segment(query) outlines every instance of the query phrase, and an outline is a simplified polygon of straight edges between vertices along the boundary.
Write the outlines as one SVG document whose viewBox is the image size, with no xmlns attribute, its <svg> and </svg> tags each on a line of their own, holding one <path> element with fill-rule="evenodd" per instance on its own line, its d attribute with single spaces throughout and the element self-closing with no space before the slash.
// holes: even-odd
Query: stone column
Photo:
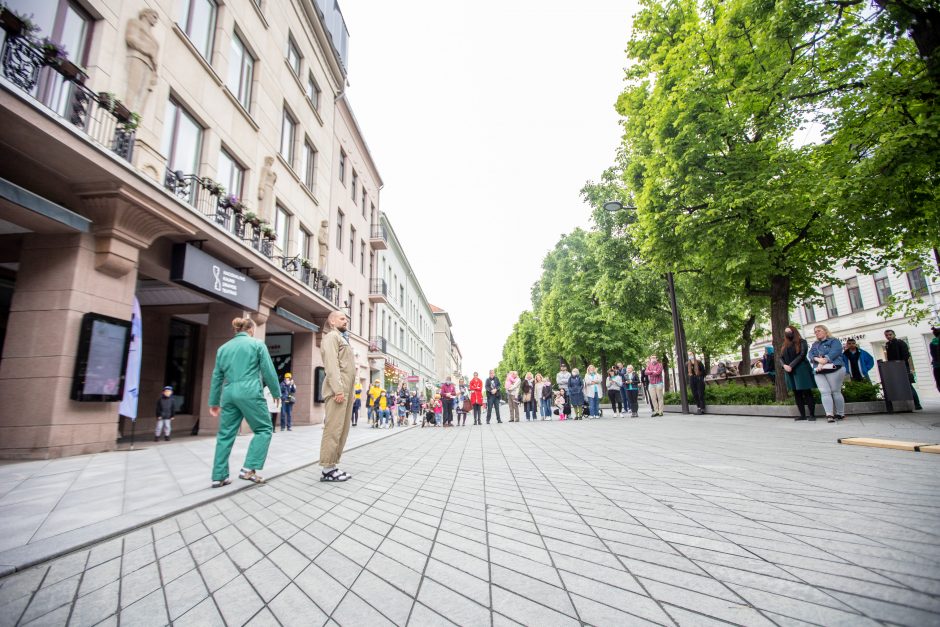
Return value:
<svg viewBox="0 0 940 627">
<path fill-rule="evenodd" d="M 0 458 L 42 459 L 114 449 L 118 430 L 118 403 L 75 402 L 70 397 L 82 318 L 87 311 L 130 320 L 137 273 L 95 272 L 96 262 L 100 260 L 99 244 L 107 250 L 109 241 L 101 242 L 91 234 L 45 235 L 31 234 L 24 237 L 0 370 Z M 121 250 L 122 255 L 135 256 L 136 250 Z"/>
<path fill-rule="evenodd" d="M 294 420 L 296 424 L 319 424 L 323 422 L 324 416 L 323 403 L 314 403 L 314 383 L 315 369 L 322 364 L 314 333 L 307 331 L 294 333 L 293 338 L 292 365 L 292 372 L 298 389 L 297 394 L 298 401 L 294 408 Z"/>
</svg>

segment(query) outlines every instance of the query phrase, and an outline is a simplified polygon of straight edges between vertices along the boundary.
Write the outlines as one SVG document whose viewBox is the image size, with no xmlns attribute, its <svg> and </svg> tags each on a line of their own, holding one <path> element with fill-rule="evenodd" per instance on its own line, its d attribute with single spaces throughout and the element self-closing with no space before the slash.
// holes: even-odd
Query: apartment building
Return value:
<svg viewBox="0 0 940 627">
<path fill-rule="evenodd" d="M 318 347 L 326 316 L 339 307 L 347 311 L 362 378 L 370 374 L 370 323 L 375 316 L 369 281 L 379 243 L 372 237 L 379 218 L 381 180 L 345 95 L 349 37 L 337 2 L 322 0 L 151 0 L 6 0 L 0 85 L 0 145 L 0 349 L 0 458 L 42 458 L 110 450 L 128 421 L 120 417 L 117 393 L 124 367 L 121 357 L 135 305 L 140 307 L 140 368 L 138 434 L 152 427 L 150 407 L 164 385 L 174 385 L 178 406 L 175 430 L 214 433 L 218 423 L 207 412 L 209 381 L 217 348 L 232 336 L 231 319 L 249 314 L 258 324 L 256 336 L 266 340 L 280 375 L 289 370 L 299 386 L 293 420 L 300 424 L 321 422 L 324 410 L 317 397 L 323 373 Z M 14 14 L 30 15 L 37 29 L 33 38 Z M 40 36 L 65 45 L 43 47 Z"/>
<path fill-rule="evenodd" d="M 898 273 L 886 268 L 872 275 L 863 274 L 853 267 L 842 267 L 836 275 L 843 285 L 819 285 L 816 290 L 821 298 L 821 303 L 806 302 L 799 305 L 791 314 L 791 319 L 807 330 L 804 334 L 812 341 L 811 328 L 816 324 L 825 324 L 832 334 L 843 341 L 854 337 L 860 347 L 872 354 L 875 359 L 884 359 L 884 330 L 891 329 L 909 345 L 917 381 L 916 388 L 921 399 L 940 399 L 932 374 L 928 345 L 933 338 L 930 326 L 940 324 L 940 282 L 928 280 L 929 273 L 921 267 L 905 273 Z M 920 297 L 932 313 L 929 319 L 914 325 L 899 312 L 886 318 L 882 315 L 890 297 L 908 301 L 912 295 Z M 874 381 L 881 381 L 876 367 L 869 373 Z M 754 349 L 762 351 L 765 341 L 754 344 Z"/>
<path fill-rule="evenodd" d="M 434 346 L 437 377 L 442 380 L 450 375 L 456 382 L 462 375 L 462 356 L 458 345 L 453 335 L 451 319 L 447 311 L 437 306 L 430 305 L 434 316 Z"/>
<path fill-rule="evenodd" d="M 439 384 L 441 379 L 436 376 L 433 342 L 434 325 L 431 307 L 409 262 L 402 245 L 387 216 L 381 212 L 372 240 L 385 243 L 377 253 L 375 274 L 370 287 L 369 297 L 374 306 L 373 326 L 375 333 L 371 336 L 369 357 L 372 380 L 382 380 L 386 386 L 397 387 L 404 381 L 411 389 L 426 390 Z"/>
</svg>

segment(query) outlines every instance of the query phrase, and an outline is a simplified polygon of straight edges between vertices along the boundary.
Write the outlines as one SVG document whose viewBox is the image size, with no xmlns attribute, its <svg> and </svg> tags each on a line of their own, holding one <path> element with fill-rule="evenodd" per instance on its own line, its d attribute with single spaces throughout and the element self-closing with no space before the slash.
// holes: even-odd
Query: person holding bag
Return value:
<svg viewBox="0 0 940 627">
<path fill-rule="evenodd" d="M 800 336 L 799 331 L 791 325 L 784 329 L 784 342 L 780 350 L 780 357 L 787 387 L 794 392 L 795 402 L 801 415 L 793 420 L 798 421 L 806 420 L 815 421 L 815 401 L 812 391 L 816 386 L 811 365 L 807 358 L 808 348 L 807 342 Z M 805 415 L 808 409 L 809 416 Z"/>
<path fill-rule="evenodd" d="M 843 419 L 845 402 L 842 392 L 842 384 L 845 374 L 842 344 L 837 339 L 832 337 L 826 325 L 816 325 L 813 330 L 817 340 L 810 349 L 808 354 L 810 361 L 813 365 L 815 382 L 820 391 L 822 400 L 827 416 L 827 422 L 831 423 Z"/>
</svg>

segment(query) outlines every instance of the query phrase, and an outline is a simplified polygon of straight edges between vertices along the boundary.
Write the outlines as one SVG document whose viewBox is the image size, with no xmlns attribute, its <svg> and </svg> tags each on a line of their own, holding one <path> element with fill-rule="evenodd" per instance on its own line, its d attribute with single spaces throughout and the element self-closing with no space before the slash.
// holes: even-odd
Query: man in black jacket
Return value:
<svg viewBox="0 0 940 627">
<path fill-rule="evenodd" d="M 897 338 L 895 332 L 889 329 L 884 332 L 886 343 L 884 348 L 887 361 L 903 361 L 909 376 L 915 408 L 915 410 L 923 410 L 915 387 L 913 377 L 910 351 L 906 342 Z"/>
<path fill-rule="evenodd" d="M 484 382 L 484 388 L 486 392 L 487 404 L 487 414 L 486 423 L 490 424 L 492 410 L 495 406 L 497 423 L 501 423 L 500 412 L 500 382 L 496 375 L 495 370 L 489 370 L 489 376 Z"/>
</svg>

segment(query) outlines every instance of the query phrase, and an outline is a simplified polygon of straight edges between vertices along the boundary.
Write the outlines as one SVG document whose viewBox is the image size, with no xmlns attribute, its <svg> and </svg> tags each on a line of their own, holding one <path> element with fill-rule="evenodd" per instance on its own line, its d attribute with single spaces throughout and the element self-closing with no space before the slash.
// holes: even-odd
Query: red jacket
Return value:
<svg viewBox="0 0 940 627">
<path fill-rule="evenodd" d="M 472 405 L 480 405 L 484 404 L 482 391 L 483 389 L 483 381 L 477 377 L 473 377 L 469 383 L 470 399 Z"/>
</svg>

